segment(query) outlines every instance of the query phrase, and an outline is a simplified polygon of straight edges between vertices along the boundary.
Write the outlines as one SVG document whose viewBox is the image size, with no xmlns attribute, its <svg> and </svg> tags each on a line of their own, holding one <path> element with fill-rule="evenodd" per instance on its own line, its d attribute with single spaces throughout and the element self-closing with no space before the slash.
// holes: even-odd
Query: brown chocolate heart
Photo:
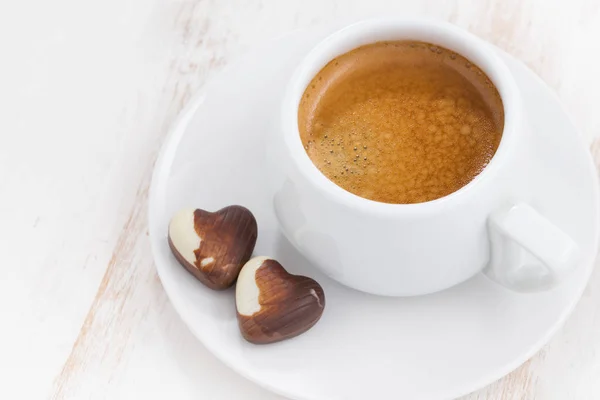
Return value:
<svg viewBox="0 0 600 400">
<path fill-rule="evenodd" d="M 185 209 L 178 212 L 172 219 L 169 225 L 168 239 L 170 248 L 177 259 L 188 271 L 209 288 L 220 290 L 230 287 L 235 281 L 242 267 L 250 258 L 257 239 L 257 223 L 252 213 L 247 209 L 241 206 L 230 206 L 213 213 L 198 209 Z"/>
<path fill-rule="evenodd" d="M 316 281 L 308 277 L 289 274 L 280 263 L 275 260 L 265 257 L 255 257 L 246 263 L 240 272 L 236 288 L 236 307 L 239 327 L 244 338 L 250 342 L 258 344 L 272 343 L 299 335 L 312 327 L 320 318 L 323 312 L 325 304 L 325 298 L 323 289 Z"/>
</svg>

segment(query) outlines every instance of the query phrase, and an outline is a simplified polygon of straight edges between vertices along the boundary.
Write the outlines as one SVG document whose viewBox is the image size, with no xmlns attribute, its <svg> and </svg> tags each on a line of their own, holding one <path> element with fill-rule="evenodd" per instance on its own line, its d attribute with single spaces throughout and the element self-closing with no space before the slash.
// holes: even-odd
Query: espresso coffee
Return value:
<svg viewBox="0 0 600 400">
<path fill-rule="evenodd" d="M 471 181 L 491 160 L 500 142 L 504 123 L 504 111 L 499 93 L 485 73 L 461 55 L 442 47 L 422 42 L 396 41 L 376 43 L 357 48 L 332 60 L 310 82 L 301 99 L 298 112 L 298 124 L 302 142 L 310 159 L 325 176 L 342 188 L 361 197 L 385 203 L 419 203 L 436 199 L 454 192 Z"/>
</svg>

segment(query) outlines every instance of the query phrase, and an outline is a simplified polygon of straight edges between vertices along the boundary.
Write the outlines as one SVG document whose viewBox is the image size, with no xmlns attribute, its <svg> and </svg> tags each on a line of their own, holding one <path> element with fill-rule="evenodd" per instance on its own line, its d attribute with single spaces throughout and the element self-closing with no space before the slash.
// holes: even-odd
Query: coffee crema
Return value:
<svg viewBox="0 0 600 400">
<path fill-rule="evenodd" d="M 298 123 L 301 140 L 310 159 L 325 176 L 342 188 L 361 197 L 381 202 L 402 204 L 426 202 L 455 192 L 479 174 L 492 158 L 500 142 L 504 124 L 504 111 L 499 93 L 488 77 L 476 66 L 460 55 L 442 47 L 422 42 L 406 41 L 376 42 L 357 48 L 332 60 L 309 83 L 301 99 L 298 112 Z"/>
</svg>

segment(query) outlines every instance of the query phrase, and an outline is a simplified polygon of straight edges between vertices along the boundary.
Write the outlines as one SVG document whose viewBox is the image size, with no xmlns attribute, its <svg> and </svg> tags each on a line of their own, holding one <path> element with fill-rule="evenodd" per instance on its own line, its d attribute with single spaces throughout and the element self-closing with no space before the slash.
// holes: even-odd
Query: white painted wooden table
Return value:
<svg viewBox="0 0 600 400">
<path fill-rule="evenodd" d="M 427 15 L 449 20 L 492 42 L 524 61 L 555 89 L 590 144 L 600 135 L 600 1 L 594 0 L 476 0 L 469 1 L 365 0 L 212 0 L 198 1 L 152 0 L 58 0 L 0 1 L 0 399 L 132 399 L 136 398 L 203 399 L 279 399 L 228 369 L 191 336 L 172 308 L 157 277 L 150 252 L 146 224 L 147 190 L 155 157 L 175 116 L 199 88 L 230 60 L 247 49 L 294 28 L 315 25 L 334 18 L 350 19 L 393 13 Z M 577 309 L 560 332 L 537 356 L 503 379 L 471 395 L 466 399 L 600 399 L 600 271 L 596 271 Z M 600 163 L 600 143 L 591 147 Z"/>
</svg>

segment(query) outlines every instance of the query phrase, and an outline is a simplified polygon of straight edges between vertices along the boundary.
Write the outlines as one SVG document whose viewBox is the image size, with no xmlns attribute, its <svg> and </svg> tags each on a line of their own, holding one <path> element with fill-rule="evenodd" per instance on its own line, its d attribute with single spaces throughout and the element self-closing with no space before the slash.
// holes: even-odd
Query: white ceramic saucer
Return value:
<svg viewBox="0 0 600 400">
<path fill-rule="evenodd" d="M 531 168 L 539 172 L 539 179 L 529 183 L 536 187 L 536 196 L 529 202 L 558 224 L 580 244 L 584 258 L 578 270 L 561 287 L 548 292 L 525 295 L 507 291 L 481 275 L 445 292 L 414 298 L 386 298 L 369 295 L 345 288 L 316 271 L 283 237 L 278 229 L 265 179 L 263 160 L 265 135 L 272 126 L 283 88 L 292 70 L 307 51 L 325 32 L 297 31 L 254 51 L 233 63 L 198 96 L 181 116 L 168 139 L 156 164 L 150 195 L 150 235 L 157 268 L 164 287 L 175 308 L 196 337 L 222 361 L 247 378 L 280 394 L 299 399 L 445 399 L 460 396 L 486 385 L 510 372 L 534 354 L 564 322 L 578 300 L 590 276 L 598 242 L 598 190 L 595 171 L 586 146 L 545 84 L 521 63 L 502 53 L 523 91 L 534 134 Z M 239 333 L 235 316 L 234 291 L 216 292 L 209 290 L 184 270 L 170 253 L 166 237 L 169 218 L 178 208 L 191 206 L 214 211 L 229 204 L 242 204 L 253 211 L 260 225 L 255 255 L 272 255 L 292 272 L 312 276 L 324 286 L 328 305 L 320 322 L 303 336 L 272 345 L 257 346 L 246 343 Z"/>
</svg>

